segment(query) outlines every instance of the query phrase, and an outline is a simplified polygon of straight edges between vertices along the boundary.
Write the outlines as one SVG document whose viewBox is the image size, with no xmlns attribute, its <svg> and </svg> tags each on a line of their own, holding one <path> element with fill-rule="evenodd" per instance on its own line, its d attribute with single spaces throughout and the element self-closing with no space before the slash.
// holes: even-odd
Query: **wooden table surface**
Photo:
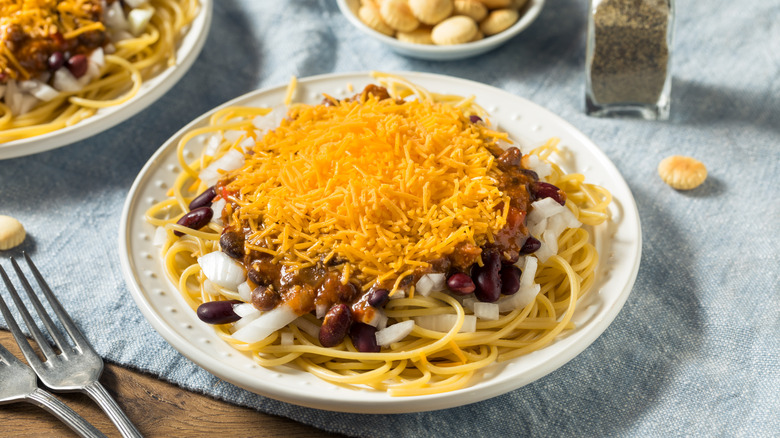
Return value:
<svg viewBox="0 0 780 438">
<path fill-rule="evenodd" d="M 185 390 L 147 375 L 106 363 L 100 381 L 143 435 L 149 437 L 182 437 L 215 435 L 266 437 L 334 437 L 338 436 L 301 424 L 289 419 L 261 413 L 254 410 L 237 406 Z M 27 437 L 55 436 L 59 437 L 78 436 L 55 417 L 37 406 L 27 403 L 17 403 L 0 406 L 0 436 Z M 90 398 L 80 393 L 55 393 L 55 395 L 109 437 L 120 437 L 119 433 L 108 418 Z M 0 330 L 0 343 L 21 360 L 26 363 L 13 337 L 8 331 Z"/>
</svg>

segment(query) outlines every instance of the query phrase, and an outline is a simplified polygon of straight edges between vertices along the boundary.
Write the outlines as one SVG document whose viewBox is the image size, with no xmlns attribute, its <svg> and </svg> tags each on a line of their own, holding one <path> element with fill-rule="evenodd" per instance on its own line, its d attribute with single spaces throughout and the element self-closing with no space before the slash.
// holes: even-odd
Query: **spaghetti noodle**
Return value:
<svg viewBox="0 0 780 438">
<path fill-rule="evenodd" d="M 135 97 L 144 80 L 175 64 L 176 45 L 199 10 L 199 0 L 134 0 L 125 2 L 88 0 L 0 0 L 0 143 L 33 137 L 71 126 L 93 115 L 100 109 L 122 104 Z"/>
<path fill-rule="evenodd" d="M 226 341 L 267 367 L 290 364 L 336 384 L 374 388 L 399 397 L 452 391 L 464 387 L 480 368 L 543 348 L 569 328 L 577 302 L 593 285 L 598 256 L 583 225 L 597 225 L 608 219 L 609 191 L 585 182 L 581 174 L 566 174 L 548 158 L 558 151 L 556 138 L 524 155 L 511 146 L 507 134 L 493 130 L 482 120 L 488 116 L 471 98 L 434 94 L 397 76 L 377 73 L 375 77 L 384 87 L 370 86 L 351 99 L 338 100 L 326 95 L 322 105 L 291 104 L 285 119 L 276 121 L 268 108 L 229 107 L 214 113 L 208 126 L 184 134 L 178 150 L 182 170 L 168 198 L 148 210 L 147 221 L 159 228 L 155 240 L 162 248 L 164 269 L 192 308 Z M 185 161 L 184 148 L 196 138 L 207 138 L 204 153 L 195 161 Z"/>
</svg>

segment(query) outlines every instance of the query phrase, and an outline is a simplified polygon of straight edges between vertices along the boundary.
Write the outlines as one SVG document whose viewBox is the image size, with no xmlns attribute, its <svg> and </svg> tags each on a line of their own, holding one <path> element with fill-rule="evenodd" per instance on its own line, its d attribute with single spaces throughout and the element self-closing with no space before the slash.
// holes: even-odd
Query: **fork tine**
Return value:
<svg viewBox="0 0 780 438">
<path fill-rule="evenodd" d="M 90 351 L 94 351 L 89 343 L 72 320 L 67 312 L 53 293 L 41 274 L 25 251 L 23 255 L 32 273 L 42 290 L 52 309 L 57 316 L 77 347 L 83 350 Z"/>
<path fill-rule="evenodd" d="M 0 311 L 8 325 L 9 329 L 28 362 L 32 367 L 41 362 L 25 337 L 11 313 L 2 296 L 0 296 Z M 23 318 L 30 318 L 29 314 L 23 306 L 19 306 L 18 296 L 4 269 L 0 265 L 0 274 L 8 290 L 22 313 Z M 47 342 L 37 342 L 44 353 L 47 354 L 47 358 L 54 354 Z M 32 325 L 37 331 L 37 325 Z M 25 320 L 29 328 L 30 323 Z M 43 338 L 39 331 L 38 335 Z M 49 351 L 48 355 L 45 350 Z M 31 327 L 31 332 L 34 330 Z"/>
<path fill-rule="evenodd" d="M 18 361 L 18 359 L 9 352 L 4 346 L 0 344 L 0 359 L 7 364 L 10 365 L 14 363 L 14 361 Z"/>
<path fill-rule="evenodd" d="M 10 258 L 11 262 L 15 271 L 33 306 L 40 317 L 47 331 L 54 341 L 61 352 L 67 357 L 70 351 L 70 347 L 61 332 L 54 324 L 46 309 L 42 305 L 37 295 L 27 280 L 27 278 L 14 258 Z M 41 333 L 37 325 L 33 321 L 31 317 L 29 322 L 26 318 L 25 321 L 29 327 L 32 321 L 36 330 Z M 42 335 L 40 339 L 34 335 L 33 336 L 39 344 L 45 339 Z M 17 306 L 25 307 L 20 300 L 15 302 Z M 24 313 L 29 313 L 27 309 L 19 309 Z"/>
</svg>

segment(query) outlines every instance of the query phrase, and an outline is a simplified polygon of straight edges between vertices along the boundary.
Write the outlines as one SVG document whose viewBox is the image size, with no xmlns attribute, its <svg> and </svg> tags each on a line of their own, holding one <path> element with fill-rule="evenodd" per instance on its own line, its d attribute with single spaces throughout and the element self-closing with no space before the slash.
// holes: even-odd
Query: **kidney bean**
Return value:
<svg viewBox="0 0 780 438">
<path fill-rule="evenodd" d="M 350 282 L 345 285 L 339 281 L 338 296 L 339 300 L 343 302 L 351 302 L 359 296 L 362 295 L 360 287 L 354 283 Z"/>
<path fill-rule="evenodd" d="M 378 288 L 370 291 L 367 295 L 367 300 L 368 304 L 376 308 L 382 308 L 386 304 L 389 299 L 389 290 L 382 288 Z"/>
<path fill-rule="evenodd" d="M 537 239 L 532 236 L 529 236 L 524 243 L 519 253 L 526 254 L 530 254 L 538 250 L 541 246 L 541 242 Z"/>
<path fill-rule="evenodd" d="M 263 255 L 262 257 L 254 260 L 250 263 L 247 273 L 248 278 L 258 285 L 266 285 L 273 284 L 275 280 L 279 280 L 280 270 L 272 261 L 271 257 L 267 255 Z"/>
<path fill-rule="evenodd" d="M 211 219 L 213 215 L 213 211 L 208 207 L 200 207 L 189 212 L 182 216 L 176 223 L 184 226 L 197 230 L 205 226 Z M 184 234 L 178 231 L 174 231 L 174 235 L 180 236 Z"/>
<path fill-rule="evenodd" d="M 501 283 L 501 293 L 505 295 L 512 295 L 519 291 L 521 271 L 516 265 L 504 265 L 500 271 Z"/>
<path fill-rule="evenodd" d="M 64 54 L 60 51 L 56 51 L 50 55 L 47 61 L 47 65 L 50 71 L 55 71 L 62 67 L 65 63 L 65 59 Z"/>
<path fill-rule="evenodd" d="M 521 167 L 522 152 L 518 148 L 514 147 L 510 147 L 503 152 L 497 159 L 498 167 L 503 170 L 507 170 L 511 168 L 517 168 Z"/>
<path fill-rule="evenodd" d="M 222 324 L 234 322 L 240 319 L 240 316 L 235 313 L 233 309 L 233 306 L 242 302 L 235 300 L 228 301 L 217 301 L 204 303 L 198 306 L 196 313 L 201 321 L 211 324 Z"/>
<path fill-rule="evenodd" d="M 192 210 L 197 208 L 206 206 L 210 207 L 214 198 L 216 197 L 215 187 L 211 186 L 196 197 L 191 201 L 189 205 L 189 209 Z"/>
<path fill-rule="evenodd" d="M 82 54 L 72 55 L 65 63 L 65 65 L 75 78 L 80 78 L 86 74 L 88 67 L 88 61 L 86 56 Z"/>
<path fill-rule="evenodd" d="M 566 194 L 556 186 L 550 183 L 538 181 L 531 184 L 531 193 L 534 195 L 535 199 L 551 198 L 561 205 L 565 205 L 566 198 Z"/>
<path fill-rule="evenodd" d="M 501 262 L 498 252 L 494 250 L 485 250 L 482 255 L 483 263 L 483 267 L 475 266 L 473 278 L 476 287 L 475 292 L 475 296 L 479 301 L 488 302 L 494 302 L 499 299 L 501 292 L 501 279 L 500 274 Z"/>
<path fill-rule="evenodd" d="M 327 313 L 320 328 L 319 339 L 322 346 L 327 347 L 332 347 L 337 345 L 343 340 L 347 333 L 352 322 L 352 317 L 351 312 L 348 306 L 344 304 L 336 304 Z"/>
<path fill-rule="evenodd" d="M 512 265 L 518 262 L 520 256 L 519 252 L 513 249 L 506 249 L 503 254 L 501 261 L 503 265 Z"/>
<path fill-rule="evenodd" d="M 250 293 L 250 302 L 255 308 L 261 311 L 266 311 L 271 310 L 277 306 L 281 299 L 281 296 L 272 287 L 268 287 L 263 285 L 259 285 Z"/>
<path fill-rule="evenodd" d="M 377 329 L 370 325 L 362 323 L 356 322 L 350 328 L 349 334 L 354 346 L 361 352 L 379 352 L 380 348 L 376 342 L 376 338 L 375 336 Z"/>
<path fill-rule="evenodd" d="M 537 181 L 540 179 L 539 178 L 538 174 L 534 171 L 530 169 L 520 168 L 521 172 L 525 174 L 535 181 Z"/>
<path fill-rule="evenodd" d="M 482 118 L 476 115 L 471 115 L 470 114 L 469 119 L 471 123 L 475 123 L 482 122 Z"/>
<path fill-rule="evenodd" d="M 244 234 L 240 232 L 231 230 L 227 230 L 220 236 L 220 246 L 222 251 L 231 257 L 237 259 L 243 259 L 245 254 L 244 243 Z"/>
<path fill-rule="evenodd" d="M 453 292 L 457 294 L 463 295 L 467 295 L 472 293 L 475 291 L 476 287 L 471 277 L 464 273 L 455 273 L 447 279 L 447 287 Z"/>
</svg>

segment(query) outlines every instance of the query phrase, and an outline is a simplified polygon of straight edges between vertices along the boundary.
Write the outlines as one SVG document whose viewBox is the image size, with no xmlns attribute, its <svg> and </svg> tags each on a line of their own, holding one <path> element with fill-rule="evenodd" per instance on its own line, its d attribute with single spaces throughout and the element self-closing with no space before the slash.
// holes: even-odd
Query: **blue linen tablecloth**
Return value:
<svg viewBox="0 0 780 438">
<path fill-rule="evenodd" d="M 187 388 L 325 429 L 355 436 L 776 436 L 780 431 L 780 195 L 780 1 L 678 1 L 674 50 L 671 118 L 665 122 L 591 118 L 584 114 L 584 65 L 587 1 L 550 0 L 535 23 L 500 49 L 465 61 L 429 62 L 402 57 L 351 27 L 332 1 L 291 1 L 217 0 L 207 46 L 188 74 L 166 95 L 142 113 L 104 133 L 61 149 L 0 162 L 0 213 L 17 217 L 30 233 L 18 249 L 0 253 L 0 264 L 8 268 L 7 256 L 29 252 L 96 349 L 106 360 L 143 370 Z M 121 208 L 132 182 L 151 154 L 185 123 L 220 103 L 252 90 L 286 83 L 290 77 L 374 69 L 435 72 L 484 82 L 541 104 L 573 124 L 601 147 L 625 177 L 638 203 L 644 234 L 642 262 L 633 292 L 615 321 L 598 340 L 568 364 L 532 384 L 490 400 L 448 410 L 402 415 L 342 414 L 298 407 L 252 394 L 217 379 L 176 352 L 148 324 L 132 300 L 120 271 L 117 239 Z M 709 168 L 708 182 L 692 192 L 678 192 L 665 185 L 655 173 L 660 160 L 671 154 L 693 155 Z"/>
</svg>

